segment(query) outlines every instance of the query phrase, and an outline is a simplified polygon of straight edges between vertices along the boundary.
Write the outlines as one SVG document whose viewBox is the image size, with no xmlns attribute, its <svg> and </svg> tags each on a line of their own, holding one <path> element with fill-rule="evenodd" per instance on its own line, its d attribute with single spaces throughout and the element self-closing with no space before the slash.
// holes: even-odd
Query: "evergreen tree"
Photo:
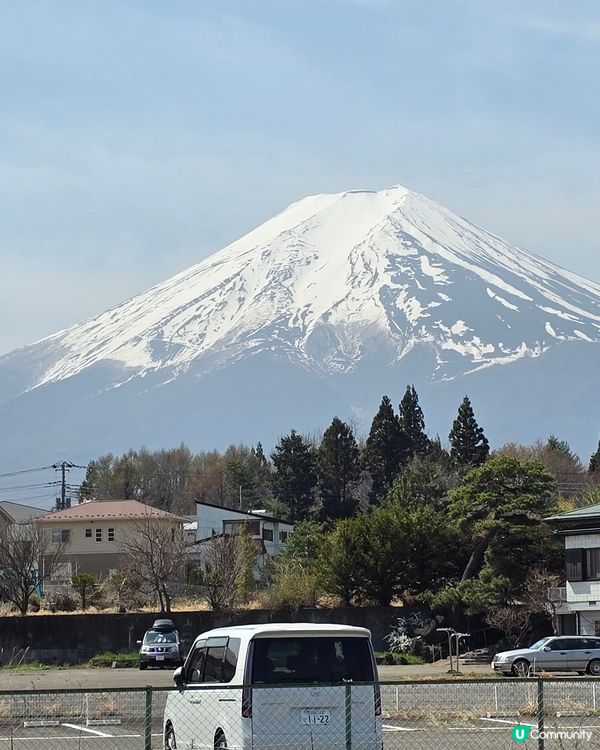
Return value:
<svg viewBox="0 0 600 750">
<path fill-rule="evenodd" d="M 406 437 L 408 445 L 408 451 L 411 458 L 422 458 L 426 456 L 430 449 L 430 441 L 425 432 L 425 425 L 423 412 L 419 404 L 418 396 L 414 385 L 407 387 L 399 407 L 399 423 L 402 430 Z"/>
<path fill-rule="evenodd" d="M 588 468 L 588 474 L 596 474 L 600 473 L 600 440 L 597 447 L 597 448 L 594 454 L 591 456 Z"/>
<path fill-rule="evenodd" d="M 359 457 L 359 450 L 351 427 L 336 416 L 324 434 L 317 452 L 317 468 L 319 492 L 322 504 L 321 514 L 324 519 L 348 517 L 354 513 L 356 503 L 352 493 L 353 485 L 358 479 L 360 474 Z"/>
<path fill-rule="evenodd" d="M 451 461 L 449 453 L 442 445 L 439 435 L 436 435 L 436 437 L 430 440 L 430 448 L 428 458 L 431 462 L 438 464 L 439 466 L 448 469 L 451 465 Z"/>
<path fill-rule="evenodd" d="M 446 510 L 448 493 L 451 487 L 451 477 L 444 467 L 429 458 L 422 461 L 414 461 L 401 472 L 395 481 L 386 499 L 386 503 L 402 508 L 415 509 L 425 507 L 441 511 Z"/>
<path fill-rule="evenodd" d="M 457 417 L 454 421 L 449 437 L 451 447 L 450 455 L 455 464 L 462 468 L 468 468 L 480 465 L 486 461 L 489 455 L 489 445 L 482 428 L 477 424 L 469 397 L 465 396 L 459 408 Z"/>
<path fill-rule="evenodd" d="M 567 441 L 561 440 L 552 434 L 548 439 L 546 445 L 547 450 L 553 453 L 564 456 L 566 458 L 571 460 L 575 459 L 575 455 L 572 451 Z"/>
<path fill-rule="evenodd" d="M 282 437 L 272 453 L 271 458 L 274 468 L 271 478 L 272 489 L 276 499 L 287 505 L 290 511 L 290 517 L 292 521 L 298 521 L 308 517 L 313 501 L 313 490 L 317 482 L 314 449 L 295 430 L 291 430 L 289 435 Z"/>
<path fill-rule="evenodd" d="M 259 467 L 264 470 L 268 471 L 269 465 L 268 461 L 264 453 L 263 447 L 260 441 L 251 450 L 257 462 Z"/>
<path fill-rule="evenodd" d="M 398 418 L 394 412 L 390 399 L 384 395 L 379 409 L 373 420 L 363 453 L 363 462 L 371 477 L 372 483 L 370 497 L 372 502 L 379 502 L 392 484 L 402 466 L 408 463 L 409 456 L 407 439 L 402 430 Z"/>
<path fill-rule="evenodd" d="M 225 458 L 225 469 L 224 476 L 226 489 L 231 506 L 244 510 L 255 509 L 260 504 L 259 497 L 258 478 L 254 467 L 248 456 L 230 455 Z"/>
<path fill-rule="evenodd" d="M 270 464 L 264 452 L 261 442 L 259 442 L 251 450 L 252 462 L 255 470 L 258 493 L 260 500 L 259 499 L 262 508 L 272 500 L 270 489 L 270 475 L 271 469 Z"/>
<path fill-rule="evenodd" d="M 491 544 L 505 538 L 510 542 L 515 530 L 535 528 L 551 509 L 556 491 L 556 482 L 550 473 L 538 462 L 524 461 L 505 455 L 499 455 L 466 473 L 461 482 L 450 494 L 449 515 L 456 522 L 461 538 L 470 540 L 472 551 L 468 562 L 463 571 L 462 581 L 474 578 L 479 572 Z"/>
</svg>

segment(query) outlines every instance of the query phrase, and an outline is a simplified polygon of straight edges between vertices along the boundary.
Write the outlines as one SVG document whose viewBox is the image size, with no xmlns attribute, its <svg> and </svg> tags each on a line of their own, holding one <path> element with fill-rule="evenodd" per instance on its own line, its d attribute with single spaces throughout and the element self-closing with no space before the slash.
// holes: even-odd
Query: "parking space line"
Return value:
<svg viewBox="0 0 600 750">
<path fill-rule="evenodd" d="M 14 742 L 18 741 L 22 742 L 36 741 L 55 742 L 53 741 L 63 742 L 66 740 L 76 740 L 87 739 L 91 740 L 95 738 L 80 735 L 52 736 L 24 736 L 0 737 L 0 742 Z M 124 734 L 122 735 L 105 735 L 104 738 L 121 739 L 139 738 L 143 735 L 137 734 Z"/>
<path fill-rule="evenodd" d="M 101 731 L 78 725 L 67 723 L 62 723 L 62 726 L 72 729 L 80 731 L 87 732 L 96 736 L 103 737 L 112 737 L 112 735 Z"/>
<path fill-rule="evenodd" d="M 382 725 L 384 730 L 389 731 L 405 731 L 410 732 L 419 731 L 419 728 L 411 728 L 403 727 L 392 725 L 384 725 L 386 724 Z"/>
<path fill-rule="evenodd" d="M 486 717 L 479 717 L 479 721 L 486 721 L 513 725 L 517 724 L 521 726 L 528 726 L 533 728 L 537 726 L 537 724 L 532 724 L 518 720 L 520 719 L 514 720 L 502 719 Z"/>
</svg>

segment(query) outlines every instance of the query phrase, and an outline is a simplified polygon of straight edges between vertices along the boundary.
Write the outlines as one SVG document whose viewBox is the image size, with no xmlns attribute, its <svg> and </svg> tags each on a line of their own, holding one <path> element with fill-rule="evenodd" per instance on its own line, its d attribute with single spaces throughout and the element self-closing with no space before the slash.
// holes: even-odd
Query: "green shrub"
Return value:
<svg viewBox="0 0 600 750">
<path fill-rule="evenodd" d="M 96 655 L 89 660 L 88 666 L 94 668 L 102 668 L 111 667 L 113 662 L 117 662 L 119 667 L 139 667 L 139 655 L 137 652 L 120 654 L 112 652 L 104 652 L 104 653 Z"/>
</svg>

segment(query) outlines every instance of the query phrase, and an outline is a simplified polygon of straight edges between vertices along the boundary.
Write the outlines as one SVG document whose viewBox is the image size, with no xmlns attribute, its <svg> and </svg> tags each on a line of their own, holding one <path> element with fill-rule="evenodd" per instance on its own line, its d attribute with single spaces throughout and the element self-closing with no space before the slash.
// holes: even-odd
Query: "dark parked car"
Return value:
<svg viewBox="0 0 600 750">
<path fill-rule="evenodd" d="M 151 629 L 146 632 L 142 641 L 137 641 L 140 646 L 139 656 L 140 662 L 138 667 L 142 670 L 150 666 L 164 667 L 162 666 L 177 667 L 183 664 L 182 648 L 178 632 L 172 620 L 162 619 L 155 621 Z"/>
</svg>

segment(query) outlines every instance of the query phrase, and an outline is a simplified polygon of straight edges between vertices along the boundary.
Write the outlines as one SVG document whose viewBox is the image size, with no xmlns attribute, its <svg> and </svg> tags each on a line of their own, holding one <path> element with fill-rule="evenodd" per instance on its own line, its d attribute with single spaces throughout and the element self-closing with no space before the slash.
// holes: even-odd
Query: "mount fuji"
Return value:
<svg viewBox="0 0 600 750">
<path fill-rule="evenodd" d="M 600 423 L 598 392 L 600 353 L 600 285 L 563 269 L 472 224 L 425 197 L 400 186 L 378 192 L 355 191 L 306 197 L 197 265 L 95 317 L 0 358 L 0 449 L 8 465 L 55 460 L 63 455 L 81 461 L 134 447 L 161 448 L 184 441 L 193 449 L 223 448 L 232 441 L 271 444 L 288 429 L 313 430 L 325 427 L 334 415 L 353 420 L 364 433 L 384 392 L 398 402 L 408 382 L 416 385 L 431 431 L 446 436 L 461 397 L 470 393 L 478 419 L 494 445 L 509 440 L 525 442 L 554 432 L 585 455 L 594 449 Z"/>
</svg>

